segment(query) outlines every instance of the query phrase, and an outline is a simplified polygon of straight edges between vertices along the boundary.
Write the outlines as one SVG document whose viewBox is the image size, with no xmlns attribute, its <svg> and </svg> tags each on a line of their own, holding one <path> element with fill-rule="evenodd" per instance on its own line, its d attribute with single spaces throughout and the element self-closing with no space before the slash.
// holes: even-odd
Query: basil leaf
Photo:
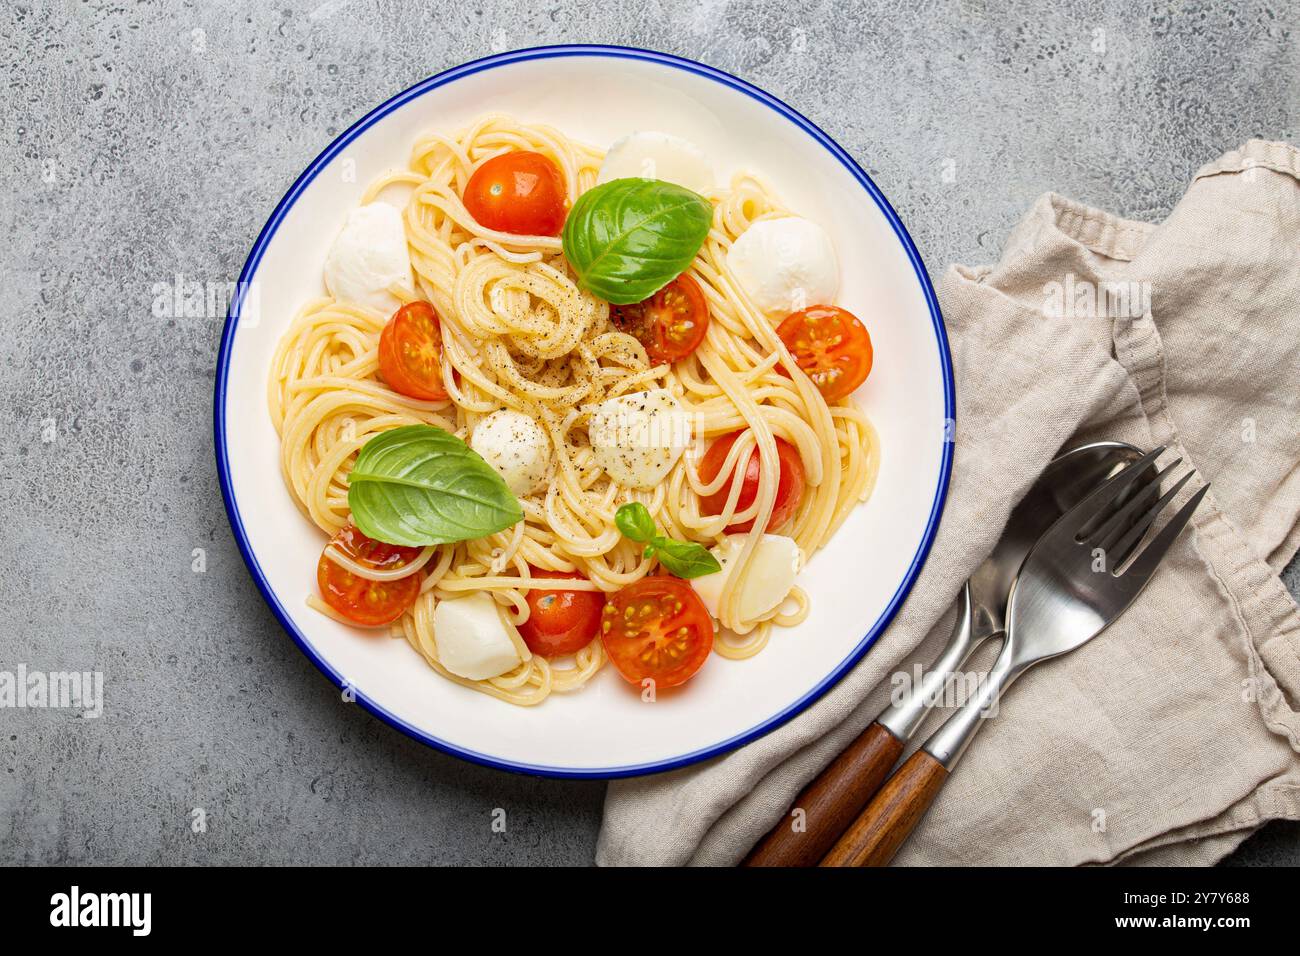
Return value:
<svg viewBox="0 0 1300 956">
<path fill-rule="evenodd" d="M 706 549 L 697 543 L 677 541 L 656 533 L 656 525 L 647 508 L 639 502 L 632 502 L 619 507 L 615 514 L 615 522 L 621 533 L 632 541 L 646 543 L 642 553 L 645 558 L 657 557 L 661 566 L 671 574 L 681 578 L 694 578 L 721 571 L 721 566 L 716 558 Z"/>
<path fill-rule="evenodd" d="M 703 197 L 680 186 L 658 180 L 631 178 L 614 180 L 593 188 L 578 198 L 567 217 L 562 234 L 563 251 L 584 289 L 613 304 L 631 304 L 648 298 L 687 269 L 709 233 L 713 217 L 712 205 Z"/>
<path fill-rule="evenodd" d="M 721 571 L 721 566 L 715 556 L 698 543 L 664 539 L 655 544 L 657 557 L 661 566 L 670 573 L 680 578 L 689 579 L 700 577 Z"/>
<path fill-rule="evenodd" d="M 367 536 L 386 543 L 417 547 L 479 538 L 511 526 L 523 518 L 522 509 L 500 475 L 461 440 L 447 431 L 429 425 L 410 425 L 380 433 L 364 444 L 349 477 L 348 501 L 355 524 Z"/>
<path fill-rule="evenodd" d="M 638 502 L 633 502 L 621 506 L 615 513 L 615 522 L 621 533 L 626 537 L 635 542 L 648 542 L 654 537 L 656 529 L 654 521 L 645 505 Z"/>
</svg>

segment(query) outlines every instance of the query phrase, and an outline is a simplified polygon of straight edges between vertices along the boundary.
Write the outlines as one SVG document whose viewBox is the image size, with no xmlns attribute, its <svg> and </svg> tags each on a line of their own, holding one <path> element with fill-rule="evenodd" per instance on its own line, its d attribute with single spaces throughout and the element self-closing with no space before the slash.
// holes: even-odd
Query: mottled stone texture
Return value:
<svg viewBox="0 0 1300 956">
<path fill-rule="evenodd" d="M 701 59 L 765 87 L 820 123 L 867 168 L 903 216 L 931 268 L 990 260 L 1028 204 L 1047 188 L 1133 217 L 1163 217 L 1200 164 L 1253 135 L 1295 140 L 1300 112 L 1295 0 L 1229 3 L 928 3 L 556 2 L 524 9 L 517 1 L 411 5 L 389 1 L 126 3 L 5 3 L 0 14 L 4 318 L 0 323 L 0 488 L 3 492 L 0 668 L 103 669 L 107 686 L 104 717 L 87 721 L 64 711 L 0 710 L 0 862 L 241 862 L 572 863 L 592 860 L 603 785 L 541 781 L 481 769 L 425 749 L 341 701 L 278 627 L 253 586 L 229 532 L 216 481 L 209 419 L 220 318 L 155 315 L 155 283 L 233 280 L 264 219 L 301 168 L 339 131 L 377 102 L 431 73 L 494 50 L 578 40 L 640 45 Z M 1297 827 L 1276 826 L 1250 842 L 1237 859 L 1299 863 Z M 206 833 L 191 832 L 192 809 L 206 811 Z M 492 832 L 493 808 L 507 811 L 507 832 Z M 206 571 L 192 571 L 196 547 L 205 549 Z"/>
</svg>

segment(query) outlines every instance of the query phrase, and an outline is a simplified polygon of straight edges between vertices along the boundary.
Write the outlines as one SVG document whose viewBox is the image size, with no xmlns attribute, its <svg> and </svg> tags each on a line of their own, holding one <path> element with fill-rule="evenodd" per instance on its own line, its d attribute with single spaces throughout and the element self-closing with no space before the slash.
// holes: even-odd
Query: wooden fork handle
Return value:
<svg viewBox="0 0 1300 956">
<path fill-rule="evenodd" d="M 918 749 L 885 784 L 822 861 L 821 866 L 834 867 L 885 866 L 890 862 L 899 848 L 923 817 L 948 777 L 948 770 L 926 751 Z"/>
<path fill-rule="evenodd" d="M 814 780 L 796 798 L 789 813 L 754 848 L 741 865 L 755 867 L 815 867 L 880 787 L 902 752 L 903 743 L 880 723 L 874 722 Z"/>
</svg>

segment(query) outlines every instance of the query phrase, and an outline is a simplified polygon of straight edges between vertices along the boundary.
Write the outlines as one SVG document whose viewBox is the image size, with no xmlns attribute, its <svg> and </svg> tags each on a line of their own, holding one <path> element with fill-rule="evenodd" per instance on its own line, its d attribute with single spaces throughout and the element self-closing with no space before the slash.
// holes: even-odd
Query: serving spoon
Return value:
<svg viewBox="0 0 1300 956">
<path fill-rule="evenodd" d="M 1072 448 L 1053 460 L 1012 513 L 1000 541 L 963 586 L 958 598 L 956 621 L 944 650 L 923 674 L 923 679 L 887 708 L 797 796 L 785 818 L 763 837 L 742 863 L 746 866 L 816 866 L 877 792 L 935 700 L 979 645 L 1005 629 L 1008 595 L 1021 565 L 1032 546 L 1060 517 L 1123 466 L 1141 457 L 1141 450 L 1124 442 L 1099 441 Z"/>
</svg>

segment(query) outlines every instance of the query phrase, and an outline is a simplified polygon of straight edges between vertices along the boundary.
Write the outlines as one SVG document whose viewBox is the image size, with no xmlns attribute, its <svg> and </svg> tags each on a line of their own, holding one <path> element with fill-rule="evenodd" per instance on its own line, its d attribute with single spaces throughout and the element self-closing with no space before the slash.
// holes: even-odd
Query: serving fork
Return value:
<svg viewBox="0 0 1300 956">
<path fill-rule="evenodd" d="M 1116 474 L 1058 519 L 1029 551 L 1008 597 L 1007 635 L 997 660 L 974 695 L 913 754 L 886 783 L 821 862 L 823 866 L 870 866 L 887 864 L 924 815 L 971 742 L 987 714 L 1016 679 L 1035 663 L 1073 651 L 1094 637 L 1124 612 L 1147 585 L 1208 490 L 1208 484 L 1198 490 L 1144 546 L 1139 547 L 1156 519 L 1192 477 L 1190 470 L 1161 495 L 1161 481 L 1181 462 L 1180 458 L 1150 477 L 1150 467 L 1166 449 L 1155 449 Z"/>
</svg>

